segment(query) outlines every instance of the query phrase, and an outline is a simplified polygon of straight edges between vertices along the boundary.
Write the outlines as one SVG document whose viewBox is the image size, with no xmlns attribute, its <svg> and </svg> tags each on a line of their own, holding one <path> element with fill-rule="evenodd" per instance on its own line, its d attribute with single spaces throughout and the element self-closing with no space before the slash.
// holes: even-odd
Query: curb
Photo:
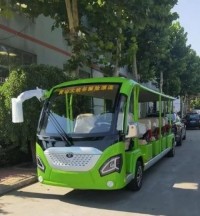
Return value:
<svg viewBox="0 0 200 216">
<path fill-rule="evenodd" d="M 1 185 L 0 190 L 0 196 L 2 196 L 14 190 L 16 190 L 29 185 L 37 182 L 37 177 L 35 176 L 34 176 L 21 180 L 15 184 L 3 187 Z"/>
</svg>

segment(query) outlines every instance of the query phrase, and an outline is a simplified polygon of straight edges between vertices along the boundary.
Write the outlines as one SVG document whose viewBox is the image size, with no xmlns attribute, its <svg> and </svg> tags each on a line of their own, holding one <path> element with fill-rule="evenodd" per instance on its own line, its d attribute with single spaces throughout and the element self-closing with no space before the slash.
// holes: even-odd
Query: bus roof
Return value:
<svg viewBox="0 0 200 216">
<path fill-rule="evenodd" d="M 94 78 L 91 78 L 75 80 L 64 82 L 60 84 L 55 86 L 51 89 L 49 93 L 51 94 L 51 92 L 55 89 L 69 86 L 74 85 L 88 84 L 97 83 L 120 83 L 122 86 L 122 94 L 125 89 L 130 88 L 133 86 L 140 88 L 140 93 L 139 100 L 140 102 L 157 101 L 159 100 L 159 96 L 161 96 L 162 100 L 161 98 L 162 101 L 167 100 L 174 100 L 175 98 L 171 96 L 167 95 L 164 94 L 149 88 L 133 80 L 127 78 L 121 77 L 98 77 Z"/>
</svg>

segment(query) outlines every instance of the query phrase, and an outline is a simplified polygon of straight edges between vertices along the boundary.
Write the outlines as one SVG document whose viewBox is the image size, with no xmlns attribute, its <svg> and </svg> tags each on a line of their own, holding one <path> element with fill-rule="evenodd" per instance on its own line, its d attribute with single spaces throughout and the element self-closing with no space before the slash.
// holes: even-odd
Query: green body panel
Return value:
<svg viewBox="0 0 200 216">
<path fill-rule="evenodd" d="M 168 148 L 172 148 L 173 143 L 175 138 L 174 135 L 175 134 L 169 134 L 166 139 L 166 144 Z"/>
<path fill-rule="evenodd" d="M 161 151 L 160 144 L 160 140 L 154 140 L 156 141 L 152 141 L 152 152 L 153 156 L 154 156 L 158 155 Z"/>
<path fill-rule="evenodd" d="M 167 148 L 172 148 L 172 144 L 173 142 L 174 136 L 173 134 L 169 134 L 162 137 L 161 139 L 152 141 L 146 144 L 139 144 L 139 148 L 141 151 L 144 164 L 145 163 L 152 159 L 156 156 L 158 155 Z M 129 164 L 129 162 L 126 163 Z M 136 158 L 138 158 L 137 156 Z"/>
<path fill-rule="evenodd" d="M 164 150 L 167 148 L 172 148 L 174 136 L 170 130 L 170 134 L 166 135 L 160 139 L 152 141 L 144 145 L 139 144 L 138 138 L 134 138 L 134 147 L 125 152 L 125 138 L 123 142 L 118 142 L 108 147 L 103 151 L 101 156 L 98 160 L 94 167 L 88 171 L 65 171 L 57 169 L 52 168 L 49 164 L 44 153 L 44 151 L 38 143 L 36 143 L 36 152 L 41 160 L 45 167 L 45 171 L 42 171 L 39 167 L 37 170 L 38 176 L 42 183 L 51 185 L 67 187 L 79 189 L 96 189 L 109 190 L 120 189 L 126 186 L 127 182 L 127 177 L 130 173 L 134 177 L 136 166 L 137 160 L 141 160 L 144 166 L 148 161 L 152 160 Z M 106 78 L 96 78 L 70 81 L 68 82 L 62 83 L 54 87 L 49 91 L 45 93 L 46 98 L 50 97 L 52 93 L 55 89 L 74 85 L 96 83 L 117 83 L 121 84 L 120 93 L 127 96 L 127 104 L 129 104 L 132 91 L 134 92 L 134 102 L 133 106 L 134 112 L 134 122 L 138 122 L 139 116 L 139 104 L 138 99 L 140 90 L 144 91 L 146 90 L 154 94 L 159 98 L 159 102 L 161 101 L 161 97 L 165 97 L 169 100 L 175 99 L 173 98 L 154 91 L 143 86 L 139 84 L 132 80 L 127 79 L 118 77 L 110 77 Z M 104 176 L 101 176 L 99 170 L 106 161 L 110 158 L 120 154 L 122 155 L 122 167 L 120 172 L 115 172 L 108 174 Z M 161 113 L 159 113 L 159 133 L 159 137 L 161 137 Z M 124 134 L 126 133 L 127 129 L 127 119 L 125 119 Z M 129 109 L 128 111 L 129 106 L 127 105 L 125 113 L 128 115 Z M 113 186 L 107 186 L 108 182 L 113 182 Z M 67 110 L 67 116 L 71 116 L 70 110 Z M 158 108 L 161 110 L 161 103 Z"/>
<path fill-rule="evenodd" d="M 57 88 L 65 87 L 73 85 L 85 84 L 100 83 L 121 83 L 122 85 L 120 89 L 120 93 L 123 93 L 129 95 L 132 88 L 133 86 L 136 90 L 137 94 L 138 94 L 140 88 L 144 90 L 146 90 L 162 97 L 162 96 L 169 99 L 169 100 L 173 100 L 176 99 L 172 97 L 158 92 L 141 85 L 133 80 L 124 78 L 122 77 L 107 77 L 101 78 L 103 77 L 98 77 L 96 78 L 82 79 L 65 82 L 53 87 L 50 91 L 46 91 L 45 93 L 45 97 L 47 98 L 50 97 L 52 92 Z"/>
<path fill-rule="evenodd" d="M 161 149 L 162 151 L 166 149 L 167 147 L 167 137 L 165 135 L 163 138 L 162 136 L 162 140 Z"/>
<path fill-rule="evenodd" d="M 139 147 L 141 150 L 143 156 L 143 160 L 145 163 L 152 159 L 153 156 L 152 151 L 152 143 L 150 143 L 143 145 L 139 145 Z"/>
<path fill-rule="evenodd" d="M 84 172 L 78 172 L 57 170 L 50 167 L 42 149 L 37 143 L 36 148 L 37 154 L 41 159 L 45 166 L 45 172 L 41 171 L 38 167 L 37 173 L 38 171 L 38 177 L 42 176 L 44 185 L 45 184 L 74 188 L 81 189 L 96 189 L 109 190 L 120 189 L 126 186 L 126 176 L 129 174 L 134 174 L 137 160 L 141 158 L 143 163 L 146 163 L 161 152 L 162 143 L 161 140 L 157 140 L 145 145 L 139 145 L 139 148 L 132 151 L 124 151 L 124 143 L 120 142 L 116 144 L 111 146 L 104 151 L 97 163 L 90 171 Z M 118 154 L 122 154 L 123 159 L 123 163 L 122 168 L 120 173 L 116 172 L 109 174 L 105 176 L 101 176 L 99 172 L 100 167 L 104 164 L 107 159 Z M 166 136 L 164 141 L 166 147 L 172 147 L 172 141 L 174 137 L 173 134 Z M 108 181 L 114 181 L 114 186 L 110 188 L 106 185 Z"/>
<path fill-rule="evenodd" d="M 74 80 L 73 81 L 65 82 L 53 87 L 50 91 L 46 91 L 46 95 L 45 93 L 46 98 L 50 97 L 52 92 L 56 89 L 58 88 L 65 87 L 73 85 L 85 84 L 100 83 L 121 83 L 122 85 L 120 89 L 120 92 L 126 94 L 128 93 L 133 86 L 137 86 L 138 84 L 138 83 L 132 80 L 123 78 L 121 77 L 104 77 L 103 79 L 101 78 L 94 78 Z"/>
<path fill-rule="evenodd" d="M 135 173 L 135 169 L 137 160 L 142 157 L 142 153 L 140 149 L 138 148 L 135 150 L 131 151 L 127 151 L 125 152 L 126 166 L 126 170 L 127 174 L 131 173 Z"/>
<path fill-rule="evenodd" d="M 44 152 L 40 146 L 36 143 L 36 148 L 37 154 L 45 165 L 45 172 L 44 172 L 38 168 L 38 177 L 42 176 L 44 181 L 41 183 L 52 185 L 68 187 L 80 189 L 105 189 L 109 190 L 110 189 L 118 189 L 123 188 L 126 184 L 126 161 L 125 156 L 124 143 L 120 142 L 107 148 L 103 153 L 94 167 L 90 171 L 82 172 L 67 171 L 52 169 L 45 158 Z M 100 175 L 99 171 L 100 167 L 104 164 L 107 159 L 118 154 L 122 154 L 122 159 L 123 163 L 122 168 L 120 173 L 116 172 L 103 176 Z M 107 186 L 108 181 L 114 181 L 114 186 L 111 188 Z"/>
</svg>

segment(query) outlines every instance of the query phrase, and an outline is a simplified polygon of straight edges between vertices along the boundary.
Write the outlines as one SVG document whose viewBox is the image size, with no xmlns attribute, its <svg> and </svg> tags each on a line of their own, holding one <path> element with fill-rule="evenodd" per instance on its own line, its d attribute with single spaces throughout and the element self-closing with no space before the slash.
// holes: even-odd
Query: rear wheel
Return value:
<svg viewBox="0 0 200 216">
<path fill-rule="evenodd" d="M 186 130 L 185 128 L 185 133 L 183 137 L 183 140 L 186 140 Z"/>
<path fill-rule="evenodd" d="M 170 157 L 174 157 L 175 155 L 175 140 L 171 141 L 173 142 L 172 145 L 172 149 L 168 152 L 167 156 Z"/>
<path fill-rule="evenodd" d="M 177 146 L 181 146 L 182 144 L 182 131 L 179 138 L 179 139 L 177 143 Z"/>
<path fill-rule="evenodd" d="M 143 176 L 143 169 L 142 162 L 138 160 L 136 164 L 135 175 L 134 179 L 127 185 L 127 188 L 134 191 L 138 191 L 140 190 L 142 186 Z"/>
</svg>

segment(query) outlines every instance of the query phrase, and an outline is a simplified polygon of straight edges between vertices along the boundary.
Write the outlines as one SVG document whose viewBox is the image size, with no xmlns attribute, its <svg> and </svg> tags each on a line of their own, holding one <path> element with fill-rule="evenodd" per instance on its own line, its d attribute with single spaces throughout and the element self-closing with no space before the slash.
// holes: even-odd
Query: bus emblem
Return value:
<svg viewBox="0 0 200 216">
<path fill-rule="evenodd" d="M 75 155 L 72 153 L 67 153 L 66 156 L 67 158 L 71 158 Z"/>
</svg>

